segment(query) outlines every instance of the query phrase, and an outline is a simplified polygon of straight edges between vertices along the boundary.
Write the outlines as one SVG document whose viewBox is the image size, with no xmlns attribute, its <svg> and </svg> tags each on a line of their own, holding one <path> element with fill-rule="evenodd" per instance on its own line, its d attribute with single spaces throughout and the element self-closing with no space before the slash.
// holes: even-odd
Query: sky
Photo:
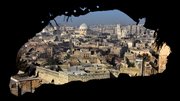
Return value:
<svg viewBox="0 0 180 101">
<path fill-rule="evenodd" d="M 73 17 L 75 16 L 70 17 L 68 22 L 66 22 L 65 18 L 68 18 L 63 15 L 64 16 L 59 16 L 54 19 L 57 21 L 61 26 L 61 24 L 65 24 L 73 26 L 78 26 L 82 24 L 82 23 L 86 23 L 87 25 L 100 24 L 120 24 L 125 25 L 132 24 L 136 24 L 136 22 L 134 21 L 128 16 L 124 13 L 118 10 L 111 10 L 109 11 L 103 11 L 91 12 L 85 15 L 84 15 L 77 17 Z M 141 22 L 143 23 L 144 22 L 144 18 Z M 52 22 L 53 24 L 53 21 Z"/>
</svg>

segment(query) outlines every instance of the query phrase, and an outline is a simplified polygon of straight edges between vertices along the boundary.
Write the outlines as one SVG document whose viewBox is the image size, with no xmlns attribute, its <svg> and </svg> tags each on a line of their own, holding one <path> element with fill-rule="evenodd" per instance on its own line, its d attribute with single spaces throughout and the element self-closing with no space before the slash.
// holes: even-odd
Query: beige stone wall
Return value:
<svg viewBox="0 0 180 101">
<path fill-rule="evenodd" d="M 110 78 L 110 72 L 108 71 L 104 73 L 92 73 L 94 74 L 91 73 L 83 75 L 68 75 L 68 79 L 69 83 L 71 81 L 77 81 L 77 80 L 85 82 L 90 80 L 97 79 L 103 79 Z"/>
<path fill-rule="evenodd" d="M 157 72 L 161 72 L 160 73 L 164 71 L 166 69 L 167 57 L 170 53 L 170 47 L 165 44 L 164 43 L 159 53 L 159 61 L 158 59 L 159 71 Z"/>
<path fill-rule="evenodd" d="M 112 49 L 111 47 L 111 54 L 114 54 L 119 55 L 120 53 L 121 48 L 117 47 L 113 47 Z"/>
<path fill-rule="evenodd" d="M 141 70 L 138 68 L 121 68 L 120 71 L 120 73 L 126 73 L 130 75 L 131 76 L 140 76 L 141 74 Z"/>
<path fill-rule="evenodd" d="M 60 84 L 68 83 L 69 82 L 68 79 L 68 75 L 67 74 L 63 72 L 59 72 L 59 80 Z"/>
<path fill-rule="evenodd" d="M 24 92 L 31 92 L 31 90 L 36 90 L 34 89 L 40 86 L 40 80 L 38 79 L 34 80 L 29 80 L 21 81 L 20 84 L 22 91 L 22 92 L 26 93 Z M 31 87 L 32 87 L 32 88 L 31 89 Z"/>
<path fill-rule="evenodd" d="M 37 67 L 39 68 L 36 68 L 36 75 L 39 71 L 39 75 L 38 73 L 39 77 L 48 82 L 51 83 L 52 80 L 54 80 L 54 84 L 63 84 L 68 82 L 68 78 L 67 74 L 66 74 L 62 72 L 58 72 L 47 69 L 41 67 Z"/>
<path fill-rule="evenodd" d="M 67 83 L 71 81 L 79 81 L 77 80 L 85 82 L 89 80 L 98 79 L 103 79 L 110 78 L 110 73 L 109 71 L 105 71 L 98 73 L 89 73 L 82 75 L 66 74 L 68 73 L 62 72 L 58 72 L 47 69 L 40 67 L 39 66 L 36 70 L 36 75 L 38 72 L 39 77 L 44 80 L 48 82 L 49 83 L 51 83 L 52 80 L 54 80 L 54 84 L 62 84 Z"/>
<path fill-rule="evenodd" d="M 32 92 L 36 89 L 34 88 L 37 88 L 41 85 L 40 80 L 41 79 L 34 79 L 30 80 L 24 80 L 20 81 L 16 80 L 19 82 L 12 82 L 12 79 L 10 83 L 10 87 L 11 93 L 17 96 L 18 96 L 18 89 L 19 91 L 18 86 L 19 86 L 22 92 L 21 94 L 23 94 L 27 92 Z"/>
</svg>

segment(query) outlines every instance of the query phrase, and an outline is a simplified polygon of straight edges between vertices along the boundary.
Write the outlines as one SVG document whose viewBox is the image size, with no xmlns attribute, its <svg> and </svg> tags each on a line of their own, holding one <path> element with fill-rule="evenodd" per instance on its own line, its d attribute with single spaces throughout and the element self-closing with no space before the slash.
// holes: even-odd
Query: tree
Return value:
<svg viewBox="0 0 180 101">
<path fill-rule="evenodd" d="M 58 64 L 58 60 L 53 58 L 54 57 L 51 57 L 47 59 L 47 64 L 50 65 L 57 65 Z"/>
<path fill-rule="evenodd" d="M 126 62 L 128 65 L 128 67 L 134 67 L 135 65 L 135 63 L 130 62 L 128 58 L 126 56 Z"/>
</svg>

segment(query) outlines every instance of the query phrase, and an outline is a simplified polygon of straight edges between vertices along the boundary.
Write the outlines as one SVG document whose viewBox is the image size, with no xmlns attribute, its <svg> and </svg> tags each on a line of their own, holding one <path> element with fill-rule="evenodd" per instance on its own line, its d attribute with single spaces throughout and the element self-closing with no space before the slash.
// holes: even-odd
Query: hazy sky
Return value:
<svg viewBox="0 0 180 101">
<path fill-rule="evenodd" d="M 128 16 L 124 13 L 120 11 L 116 10 L 113 10 L 109 11 L 105 11 L 91 12 L 85 15 L 84 15 L 77 17 L 73 17 L 75 16 L 70 17 L 68 22 L 67 22 L 63 20 L 68 17 L 63 16 L 60 16 L 55 18 L 58 23 L 61 24 L 66 24 L 74 26 L 78 26 L 83 23 L 86 23 L 87 25 L 100 24 L 120 24 L 124 25 L 125 23 L 125 25 L 130 24 L 136 24 L 136 22 L 135 22 Z M 142 22 L 144 22 L 143 20 Z"/>
</svg>

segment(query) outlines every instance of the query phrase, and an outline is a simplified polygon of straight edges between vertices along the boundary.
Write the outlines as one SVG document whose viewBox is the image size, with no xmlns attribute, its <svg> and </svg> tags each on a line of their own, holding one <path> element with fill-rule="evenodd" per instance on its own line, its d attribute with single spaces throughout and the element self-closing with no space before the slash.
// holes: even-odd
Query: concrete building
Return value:
<svg viewBox="0 0 180 101">
<path fill-rule="evenodd" d="M 114 54 L 119 56 L 120 54 L 121 49 L 122 48 L 118 47 L 115 46 L 111 48 L 110 51 L 111 54 Z"/>
<path fill-rule="evenodd" d="M 128 46 L 128 48 L 132 48 L 133 46 L 133 41 L 131 40 L 126 40 L 126 42 Z"/>
<path fill-rule="evenodd" d="M 118 39 L 120 39 L 126 37 L 127 33 L 127 30 L 124 28 L 125 29 L 121 28 L 120 24 L 117 24 L 116 28 L 116 32 Z"/>
</svg>

